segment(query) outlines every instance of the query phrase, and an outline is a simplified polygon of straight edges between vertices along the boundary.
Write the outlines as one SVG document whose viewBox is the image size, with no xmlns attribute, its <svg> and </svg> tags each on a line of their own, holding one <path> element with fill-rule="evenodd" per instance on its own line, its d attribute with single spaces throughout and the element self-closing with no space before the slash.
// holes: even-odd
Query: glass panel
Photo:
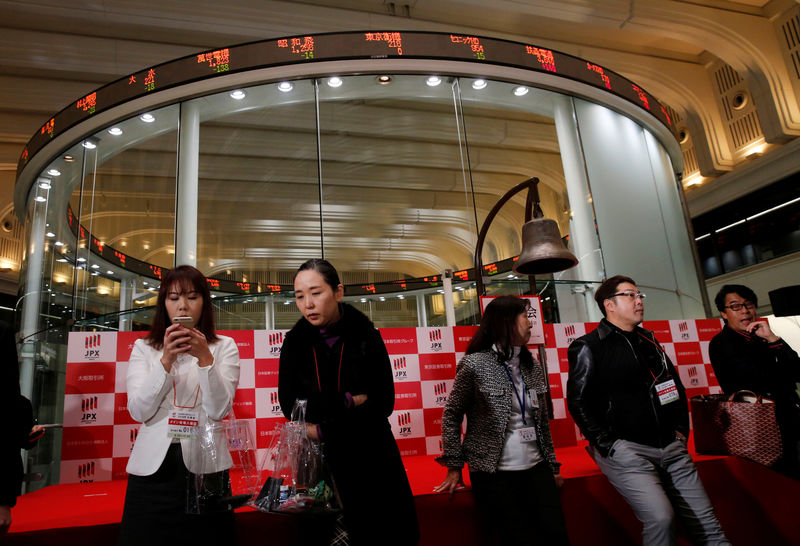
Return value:
<svg viewBox="0 0 800 546">
<path fill-rule="evenodd" d="M 245 282 L 268 284 L 289 283 L 296 267 L 306 259 L 320 254 L 320 234 L 315 101 L 313 81 L 296 81 L 261 86 L 217 94 L 192 101 L 200 115 L 199 201 L 198 206 L 197 267 L 208 276 Z M 265 315 L 263 305 L 256 305 L 251 309 L 240 308 L 236 311 L 246 314 L 252 323 L 263 324 Z M 274 310 L 277 317 L 286 313 L 281 302 Z"/>
<path fill-rule="evenodd" d="M 462 269 L 470 266 L 475 238 L 474 218 L 454 102 L 454 79 L 441 77 L 436 85 L 429 85 L 427 76 L 393 75 L 383 82 L 373 75 L 319 80 L 320 118 L 325 255 L 338 267 L 345 284 L 364 284 L 431 275 L 441 275 L 445 269 Z M 402 313 L 413 312 L 416 303 L 406 302 Z"/>
<path fill-rule="evenodd" d="M 82 230 L 76 227 L 75 278 L 76 317 L 82 318 L 134 307 L 135 288 L 141 281 L 123 267 L 115 267 L 97 254 L 106 246 L 135 259 L 160 267 L 172 267 L 174 255 L 175 189 L 179 105 L 173 105 L 132 118 L 94 135 L 84 141 L 84 176 L 72 193 L 69 204 Z M 150 297 L 138 298 L 145 305 Z M 122 282 L 128 284 L 124 290 L 121 286 Z"/>
</svg>

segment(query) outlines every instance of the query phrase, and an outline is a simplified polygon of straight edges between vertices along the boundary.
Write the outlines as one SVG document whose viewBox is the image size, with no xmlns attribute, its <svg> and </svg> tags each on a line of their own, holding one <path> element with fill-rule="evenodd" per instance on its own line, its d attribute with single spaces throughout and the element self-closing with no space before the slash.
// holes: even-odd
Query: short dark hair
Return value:
<svg viewBox="0 0 800 546">
<path fill-rule="evenodd" d="M 307 270 L 312 270 L 318 272 L 323 278 L 326 283 L 335 291 L 341 283 L 338 273 L 334 266 L 326 260 L 317 258 L 313 258 L 304 262 L 296 271 L 293 280 L 295 279 L 300 272 Z"/>
<path fill-rule="evenodd" d="M 209 343 L 215 342 L 218 338 L 215 332 L 214 317 L 209 288 L 205 276 L 195 267 L 188 265 L 182 265 L 168 271 L 162 279 L 158 294 L 154 318 L 148 335 L 146 339 L 149 344 L 156 349 L 162 349 L 165 332 L 170 323 L 165 303 L 168 291 L 172 286 L 177 285 L 185 289 L 190 288 L 199 293 L 203 299 L 203 305 L 201 315 L 196 328 L 203 333 Z"/>
<path fill-rule="evenodd" d="M 758 308 L 758 300 L 756 294 L 749 288 L 747 286 L 735 284 L 723 285 L 715 296 L 714 301 L 719 312 L 725 312 L 725 300 L 727 295 L 734 293 L 753 303 Z"/>
<path fill-rule="evenodd" d="M 469 354 L 490 349 L 495 344 L 504 360 L 508 360 L 512 356 L 513 338 L 517 328 L 516 322 L 520 313 L 526 313 L 530 306 L 529 299 L 506 295 L 492 299 L 485 309 L 480 322 L 479 328 L 473 336 L 466 350 L 466 354 Z"/>
<path fill-rule="evenodd" d="M 632 278 L 621 275 L 617 275 L 605 280 L 600 286 L 595 293 L 595 300 L 600 310 L 604 317 L 606 316 L 606 311 L 604 305 L 605 300 L 609 299 L 617 292 L 617 288 L 620 284 L 625 283 L 636 285 L 636 283 Z"/>
</svg>

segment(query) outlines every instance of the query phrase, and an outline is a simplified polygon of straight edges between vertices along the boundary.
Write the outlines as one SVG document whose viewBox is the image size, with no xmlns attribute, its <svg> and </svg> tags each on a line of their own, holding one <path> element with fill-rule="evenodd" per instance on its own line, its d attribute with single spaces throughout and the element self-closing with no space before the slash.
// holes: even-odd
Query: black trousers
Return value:
<svg viewBox="0 0 800 546">
<path fill-rule="evenodd" d="M 507 546 L 542 545 L 567 545 L 569 542 L 558 489 L 549 466 L 546 462 L 541 462 L 532 468 L 521 471 L 499 471 L 492 473 L 470 471 L 469 475 L 476 504 L 484 519 L 485 532 L 500 539 L 500 544 Z"/>
<path fill-rule="evenodd" d="M 151 476 L 129 476 L 120 531 L 120 546 L 177 546 L 183 544 L 236 544 L 233 511 L 198 514 L 187 514 L 187 489 L 191 475 L 184 465 L 180 443 L 173 443 L 170 447 L 164 460 L 158 470 Z"/>
</svg>

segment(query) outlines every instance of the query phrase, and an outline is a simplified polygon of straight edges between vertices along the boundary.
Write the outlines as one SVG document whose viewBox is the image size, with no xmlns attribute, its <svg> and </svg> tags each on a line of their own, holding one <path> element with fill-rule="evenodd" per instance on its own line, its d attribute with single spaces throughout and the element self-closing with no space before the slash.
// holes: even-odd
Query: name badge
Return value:
<svg viewBox="0 0 800 546">
<path fill-rule="evenodd" d="M 538 396 L 536 391 L 532 389 L 530 390 L 529 391 L 529 395 L 532 407 L 534 408 L 538 408 L 539 407 Z"/>
<path fill-rule="evenodd" d="M 655 385 L 656 392 L 662 406 L 673 402 L 679 400 L 679 394 L 674 380 L 671 379 Z"/>
<path fill-rule="evenodd" d="M 176 410 L 174 409 L 169 412 L 168 421 L 168 428 L 167 433 L 169 438 L 192 439 L 197 437 L 197 433 L 199 421 L 199 412 L 190 410 Z"/>
<path fill-rule="evenodd" d="M 519 436 L 520 442 L 524 443 L 528 443 L 532 442 L 536 440 L 536 432 L 535 427 L 525 427 L 516 430 Z"/>
</svg>

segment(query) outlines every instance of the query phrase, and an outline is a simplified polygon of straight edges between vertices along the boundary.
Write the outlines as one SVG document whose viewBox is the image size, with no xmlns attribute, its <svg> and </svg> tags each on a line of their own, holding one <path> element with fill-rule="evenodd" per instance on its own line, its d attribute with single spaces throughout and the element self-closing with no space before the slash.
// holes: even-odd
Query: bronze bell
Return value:
<svg viewBox="0 0 800 546">
<path fill-rule="evenodd" d="M 560 235 L 557 222 L 551 219 L 540 217 L 526 222 L 522 229 L 522 250 L 519 257 L 512 268 L 515 273 L 529 275 L 535 275 L 553 273 L 565 270 L 577 265 L 578 260 L 565 246 Z"/>
</svg>

